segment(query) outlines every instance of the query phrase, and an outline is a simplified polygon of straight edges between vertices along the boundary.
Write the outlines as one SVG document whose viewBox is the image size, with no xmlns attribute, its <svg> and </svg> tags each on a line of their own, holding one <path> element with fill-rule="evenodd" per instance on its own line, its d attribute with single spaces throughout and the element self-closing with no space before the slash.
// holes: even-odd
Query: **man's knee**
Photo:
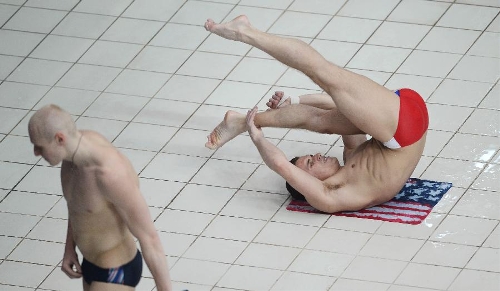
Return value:
<svg viewBox="0 0 500 291">
<path fill-rule="evenodd" d="M 312 81 L 323 89 L 327 92 L 334 91 L 338 90 L 342 88 L 343 80 L 343 76 L 342 71 L 345 70 L 341 68 L 325 59 L 323 61 L 317 62 L 310 67 L 312 67 L 311 72 L 307 74 Z"/>
</svg>

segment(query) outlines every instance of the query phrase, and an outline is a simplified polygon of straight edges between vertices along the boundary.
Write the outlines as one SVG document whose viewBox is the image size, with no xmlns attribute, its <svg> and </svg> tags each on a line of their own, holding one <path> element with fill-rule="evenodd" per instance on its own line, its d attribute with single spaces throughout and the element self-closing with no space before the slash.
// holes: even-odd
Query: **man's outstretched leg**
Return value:
<svg viewBox="0 0 500 291">
<path fill-rule="evenodd" d="M 363 76 L 345 70 L 329 62 L 310 46 L 300 40 L 272 35 L 253 28 L 246 16 L 240 16 L 231 21 L 223 24 L 217 24 L 209 19 L 205 24 L 205 28 L 209 31 L 227 39 L 243 42 L 258 48 L 269 54 L 284 64 L 301 71 L 309 77 L 332 97 L 340 112 L 360 130 L 381 141 L 389 141 L 393 136 L 398 124 L 399 102 L 399 97 L 391 91 Z"/>
<path fill-rule="evenodd" d="M 331 134 L 333 133 L 347 135 L 364 133 L 354 125 L 342 114 L 331 100 L 328 102 L 319 102 L 317 97 L 319 94 L 300 95 L 301 104 L 293 104 L 280 108 L 257 113 L 254 120 L 256 127 L 294 128 L 303 129 L 315 132 Z M 228 111 L 225 115 L 224 119 L 211 133 L 205 146 L 211 149 L 216 149 L 246 130 L 246 115 L 233 111 Z"/>
</svg>

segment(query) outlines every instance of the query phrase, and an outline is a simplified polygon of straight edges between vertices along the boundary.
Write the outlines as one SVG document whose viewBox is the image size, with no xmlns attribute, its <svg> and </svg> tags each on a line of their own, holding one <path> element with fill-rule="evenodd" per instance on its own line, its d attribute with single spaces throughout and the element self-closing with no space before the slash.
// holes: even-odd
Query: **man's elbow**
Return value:
<svg viewBox="0 0 500 291">
<path fill-rule="evenodd" d="M 155 231 L 153 231 L 146 234 L 139 238 L 138 239 L 141 246 L 141 249 L 148 248 L 155 249 L 161 246 L 161 241 L 157 232 Z"/>
</svg>

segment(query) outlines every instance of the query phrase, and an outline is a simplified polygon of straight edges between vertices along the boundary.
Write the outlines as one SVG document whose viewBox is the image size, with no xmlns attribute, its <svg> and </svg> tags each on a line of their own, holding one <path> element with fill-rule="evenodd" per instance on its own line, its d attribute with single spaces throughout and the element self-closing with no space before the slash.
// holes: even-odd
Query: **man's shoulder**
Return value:
<svg viewBox="0 0 500 291">
<path fill-rule="evenodd" d="M 89 140 L 94 148 L 99 149 L 110 147 L 114 147 L 108 139 L 104 136 L 98 132 L 90 130 L 81 130 L 82 135 L 88 140 Z"/>
<path fill-rule="evenodd" d="M 105 166 L 110 163 L 114 164 L 118 163 L 126 163 L 127 159 L 107 138 L 98 132 L 89 130 L 83 130 L 80 132 L 90 140 L 92 148 L 92 156 L 95 163 L 99 165 Z"/>
<path fill-rule="evenodd" d="M 132 170 L 136 174 L 131 163 L 128 158 L 117 149 L 112 146 L 102 150 L 102 151 L 98 153 L 100 167 L 103 173 L 116 175 L 120 176 L 124 175 L 128 175 Z"/>
</svg>

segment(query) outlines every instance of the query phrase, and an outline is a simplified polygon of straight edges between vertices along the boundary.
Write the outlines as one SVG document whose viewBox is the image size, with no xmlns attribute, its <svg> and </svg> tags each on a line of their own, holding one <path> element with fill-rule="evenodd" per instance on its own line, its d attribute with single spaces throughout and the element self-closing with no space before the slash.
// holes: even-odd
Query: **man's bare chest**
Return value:
<svg viewBox="0 0 500 291">
<path fill-rule="evenodd" d="M 63 193 L 68 205 L 68 211 L 72 214 L 94 214 L 99 212 L 106 208 L 107 201 L 106 201 L 100 188 L 98 185 L 96 177 L 94 173 L 69 169 L 66 173 L 62 173 L 61 177 Z"/>
<path fill-rule="evenodd" d="M 379 181 L 387 181 L 390 177 L 394 176 L 395 172 L 400 171 L 396 157 L 392 157 L 391 152 L 381 147 L 375 142 L 368 142 L 362 145 L 352 153 L 350 157 L 346 162 L 344 167 L 349 173 L 351 177 L 357 177 L 363 180 L 375 180 L 372 182 Z"/>
<path fill-rule="evenodd" d="M 347 172 L 348 179 L 351 183 L 361 185 L 369 185 L 370 191 L 376 193 L 378 189 L 384 193 L 392 192 L 388 190 L 394 188 L 400 189 L 403 182 L 407 179 L 411 172 L 408 172 L 408 165 L 407 157 L 401 152 L 388 149 L 382 146 L 376 141 L 369 141 L 354 152 L 350 159 L 346 163 L 344 168 Z"/>
</svg>

